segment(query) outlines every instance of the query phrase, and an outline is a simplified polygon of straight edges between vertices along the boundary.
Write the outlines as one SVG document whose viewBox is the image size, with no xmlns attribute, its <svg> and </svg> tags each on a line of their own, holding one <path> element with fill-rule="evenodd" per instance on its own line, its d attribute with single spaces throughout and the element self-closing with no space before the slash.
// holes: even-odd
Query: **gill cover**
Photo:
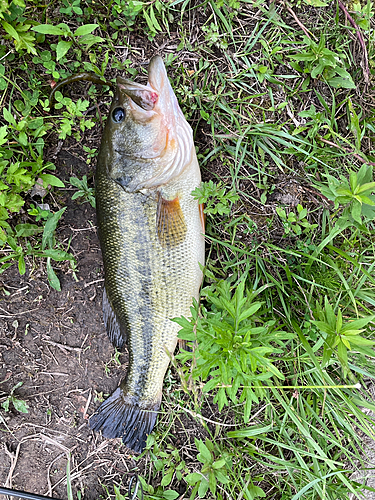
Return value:
<svg viewBox="0 0 375 500">
<path fill-rule="evenodd" d="M 192 162 L 194 148 L 192 131 L 183 115 L 169 81 L 163 61 L 158 55 L 150 60 L 147 86 L 118 77 L 116 93 L 110 112 L 111 119 L 107 120 L 106 130 L 104 134 L 106 150 L 111 152 L 111 159 L 107 163 L 109 176 L 129 192 L 139 191 L 145 189 L 154 189 L 170 181 L 181 174 L 184 169 Z M 114 121 L 114 112 L 120 113 L 119 109 L 124 109 L 124 120 Z"/>
</svg>

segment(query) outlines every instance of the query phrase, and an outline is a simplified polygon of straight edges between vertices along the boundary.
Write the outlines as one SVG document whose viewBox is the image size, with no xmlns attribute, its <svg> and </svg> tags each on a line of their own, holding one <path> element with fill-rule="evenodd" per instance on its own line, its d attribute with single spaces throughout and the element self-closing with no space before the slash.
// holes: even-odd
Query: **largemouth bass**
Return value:
<svg viewBox="0 0 375 500">
<path fill-rule="evenodd" d="M 201 177 L 193 142 L 192 130 L 183 115 L 169 81 L 162 58 L 156 56 L 150 61 L 147 86 L 118 77 L 116 92 L 105 127 L 98 158 L 96 177 L 96 197 L 99 237 L 103 255 L 105 278 L 105 289 L 103 299 L 103 315 L 108 335 L 114 346 L 121 350 L 127 342 L 129 353 L 129 365 L 126 378 L 90 419 L 90 427 L 108 438 L 122 437 L 124 444 L 137 453 L 144 449 L 147 437 L 154 427 L 161 402 L 163 381 L 170 359 L 168 354 L 175 350 L 179 326 L 170 319 L 183 315 L 189 315 L 193 297 L 198 298 L 202 275 L 199 263 L 204 265 L 204 225 L 202 209 L 190 193 L 200 184 Z"/>
</svg>

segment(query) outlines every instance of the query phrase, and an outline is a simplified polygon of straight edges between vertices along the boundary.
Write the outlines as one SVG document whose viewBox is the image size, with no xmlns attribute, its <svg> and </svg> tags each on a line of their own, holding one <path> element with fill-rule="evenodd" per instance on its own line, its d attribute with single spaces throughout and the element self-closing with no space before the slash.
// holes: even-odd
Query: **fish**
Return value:
<svg viewBox="0 0 375 500">
<path fill-rule="evenodd" d="M 192 130 L 181 110 L 169 80 L 162 58 L 156 55 L 149 61 L 147 86 L 118 76 L 114 97 L 105 126 L 99 152 L 95 180 L 98 232 L 103 257 L 105 280 L 103 299 L 103 318 L 109 338 L 114 346 L 120 350 L 128 347 L 129 363 L 126 377 L 90 418 L 88 426 L 95 431 L 101 431 L 105 438 L 121 438 L 125 446 L 137 453 L 144 451 L 147 438 L 155 425 L 162 398 L 163 381 L 178 340 L 179 325 L 171 320 L 176 317 L 189 316 L 193 298 L 198 300 L 205 257 L 204 222 L 203 206 L 190 194 L 202 181 L 194 144 Z"/>
</svg>

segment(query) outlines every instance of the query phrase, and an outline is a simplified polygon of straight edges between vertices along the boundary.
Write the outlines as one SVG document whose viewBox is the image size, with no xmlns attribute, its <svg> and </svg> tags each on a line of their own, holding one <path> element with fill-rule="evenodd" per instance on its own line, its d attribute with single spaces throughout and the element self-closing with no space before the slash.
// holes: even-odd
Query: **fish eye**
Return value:
<svg viewBox="0 0 375 500">
<path fill-rule="evenodd" d="M 115 123 L 119 123 L 123 121 L 125 118 L 125 112 L 123 108 L 119 107 L 118 107 L 114 109 L 112 113 L 112 118 Z"/>
</svg>

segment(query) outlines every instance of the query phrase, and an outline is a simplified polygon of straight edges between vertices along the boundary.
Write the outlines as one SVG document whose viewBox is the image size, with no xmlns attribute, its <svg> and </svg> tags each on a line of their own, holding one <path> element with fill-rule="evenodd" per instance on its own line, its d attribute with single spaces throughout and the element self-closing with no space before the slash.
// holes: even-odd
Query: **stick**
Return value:
<svg viewBox="0 0 375 500">
<path fill-rule="evenodd" d="M 358 40 L 360 44 L 363 51 L 364 63 L 363 73 L 366 85 L 370 83 L 369 74 L 370 74 L 368 60 L 368 56 L 366 46 L 361 32 L 359 27 L 351 16 L 343 3 L 339 0 L 338 1 L 339 7 L 341 8 L 351 25 L 355 28 Z"/>
<path fill-rule="evenodd" d="M 369 165 L 375 166 L 375 162 L 370 162 L 364 159 L 359 155 L 348 148 L 340 146 L 333 142 L 325 139 L 319 136 L 318 135 L 318 139 L 325 143 L 338 149 L 339 149 L 343 150 L 352 155 L 360 161 Z"/>
</svg>

